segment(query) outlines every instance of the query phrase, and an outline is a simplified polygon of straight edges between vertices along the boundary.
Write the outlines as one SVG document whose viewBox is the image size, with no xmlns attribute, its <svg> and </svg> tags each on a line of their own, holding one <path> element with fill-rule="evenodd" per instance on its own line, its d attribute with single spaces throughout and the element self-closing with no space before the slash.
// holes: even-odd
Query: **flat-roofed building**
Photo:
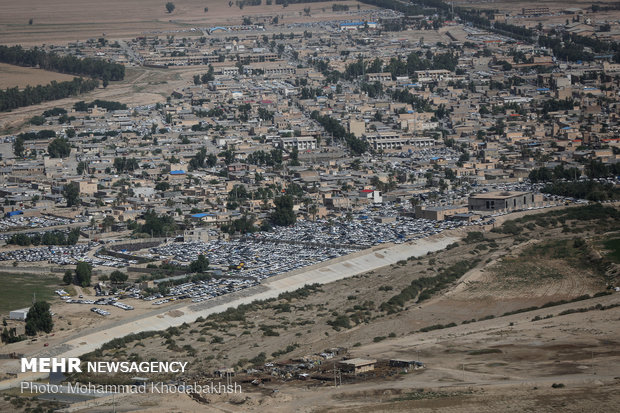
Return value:
<svg viewBox="0 0 620 413">
<path fill-rule="evenodd" d="M 9 315 L 9 319 L 12 320 L 25 321 L 27 317 L 28 311 L 29 313 L 29 308 L 24 308 L 22 309 L 10 311 Z"/>
<path fill-rule="evenodd" d="M 302 136 L 300 137 L 281 138 L 280 142 L 283 148 L 287 149 L 291 149 L 295 147 L 300 151 L 316 149 L 316 144 L 317 142 L 315 138 L 310 136 Z"/>
<path fill-rule="evenodd" d="M 421 148 L 435 146 L 435 140 L 431 138 L 415 138 L 399 135 L 398 133 L 390 132 L 381 132 L 376 134 L 370 134 L 364 135 L 364 139 L 376 150 L 383 149 L 402 149 L 408 147 Z"/>
<path fill-rule="evenodd" d="M 392 81 L 392 76 L 390 72 L 384 72 L 380 73 L 370 73 L 366 74 L 366 77 L 367 81 L 372 82 L 381 82 Z"/>
<path fill-rule="evenodd" d="M 434 70 L 426 70 L 414 71 L 418 79 L 418 82 L 433 82 L 446 79 L 447 80 L 451 77 L 451 73 L 449 70 L 441 69 Z"/>
<path fill-rule="evenodd" d="M 528 8 L 522 8 L 522 15 L 529 16 L 548 14 L 550 13 L 550 9 L 547 7 L 532 7 Z"/>
<path fill-rule="evenodd" d="M 464 214 L 469 211 L 468 206 L 464 205 L 447 205 L 445 206 L 416 206 L 415 210 L 415 214 L 416 218 L 421 218 L 439 221 L 442 221 L 458 214 Z"/>
<path fill-rule="evenodd" d="M 482 211 L 507 210 L 523 209 L 536 205 L 542 202 L 542 195 L 529 192 L 507 191 L 503 191 L 499 192 L 492 192 L 476 194 L 470 196 L 468 202 L 469 210 Z"/>
<path fill-rule="evenodd" d="M 339 362 L 338 365 L 341 370 L 348 373 L 359 374 L 374 370 L 375 365 L 377 360 L 373 359 L 352 358 L 354 359 L 344 360 Z"/>
</svg>

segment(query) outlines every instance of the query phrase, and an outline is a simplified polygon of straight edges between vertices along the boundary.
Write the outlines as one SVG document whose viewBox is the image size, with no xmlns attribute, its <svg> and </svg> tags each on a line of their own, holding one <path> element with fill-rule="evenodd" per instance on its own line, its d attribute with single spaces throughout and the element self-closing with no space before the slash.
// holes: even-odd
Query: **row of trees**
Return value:
<svg viewBox="0 0 620 413">
<path fill-rule="evenodd" d="M 195 170 L 200 168 L 209 167 L 214 167 L 217 163 L 217 156 L 214 154 L 207 154 L 206 148 L 202 147 L 190 160 L 189 165 L 189 170 Z"/>
<path fill-rule="evenodd" d="M 567 181 L 569 182 L 558 181 L 550 183 L 544 186 L 540 191 L 549 194 L 588 200 L 597 202 L 609 200 L 615 200 L 620 199 L 620 189 L 617 189 L 612 183 L 602 183 L 592 180 L 586 181 Z"/>
<path fill-rule="evenodd" d="M 566 168 L 561 164 L 552 169 L 544 167 L 533 169 L 529 175 L 529 179 L 533 182 L 548 182 L 540 191 L 550 194 L 594 201 L 602 201 L 620 198 L 620 191 L 611 183 L 603 183 L 595 181 L 596 179 L 616 176 L 620 174 L 620 166 L 616 164 L 607 165 L 598 160 L 592 160 L 584 166 L 584 174 L 590 179 L 586 181 L 578 180 L 582 173 L 576 168 Z"/>
<path fill-rule="evenodd" d="M 136 228 L 136 233 L 143 233 L 151 235 L 155 237 L 165 236 L 169 233 L 173 233 L 178 228 L 174 220 L 171 216 L 165 214 L 159 215 L 153 210 L 149 210 L 144 214 L 143 218 L 146 222 Z"/>
<path fill-rule="evenodd" d="M 49 85 L 28 86 L 21 91 L 18 87 L 8 88 L 0 91 L 0 112 L 7 111 L 21 107 L 32 105 L 47 101 L 61 99 L 91 91 L 100 85 L 98 81 L 94 79 L 89 79 L 75 78 L 71 81 L 59 82 L 53 80 Z"/>
<path fill-rule="evenodd" d="M 566 168 L 562 165 L 558 165 L 552 169 L 544 167 L 533 169 L 529 174 L 530 181 L 535 182 L 549 182 L 561 180 L 576 180 L 581 177 L 581 172 L 576 168 Z M 620 164 L 613 164 L 607 165 L 598 160 L 592 160 L 586 164 L 585 163 L 584 172 L 588 178 L 593 179 L 612 177 L 620 175 Z"/>
<path fill-rule="evenodd" d="M 534 183 L 541 182 L 546 182 L 560 180 L 574 180 L 578 179 L 581 175 L 581 171 L 576 168 L 570 168 L 566 169 L 563 165 L 558 165 L 552 169 L 544 167 L 534 169 L 530 171 L 529 176 L 530 181 Z"/>
<path fill-rule="evenodd" d="M 22 66 L 35 67 L 57 72 L 78 75 L 83 75 L 101 79 L 105 81 L 114 81 L 123 80 L 125 75 L 125 69 L 124 65 L 110 62 L 100 59 L 92 58 L 78 58 L 71 55 L 61 56 L 55 53 L 49 53 L 36 47 L 32 49 L 25 49 L 19 46 L 0 46 L 0 62 Z"/>
<path fill-rule="evenodd" d="M 277 167 L 281 166 L 283 160 L 283 156 L 281 148 L 275 148 L 268 152 L 262 151 L 264 150 L 259 150 L 248 155 L 247 159 L 247 163 L 260 166 L 264 165 L 272 167 Z"/>
<path fill-rule="evenodd" d="M 430 101 L 416 94 L 411 93 L 407 90 L 403 89 L 401 90 L 394 90 L 392 93 L 392 98 L 398 102 L 407 103 L 412 105 L 413 109 L 419 112 L 432 112 L 432 106 Z"/>
<path fill-rule="evenodd" d="M 128 172 L 133 171 L 139 168 L 139 163 L 135 157 L 130 158 L 122 157 L 116 157 L 113 164 L 118 173 Z"/>
<path fill-rule="evenodd" d="M 212 65 L 209 65 L 209 67 L 208 72 L 202 75 L 198 75 L 198 74 L 193 76 L 193 81 L 195 85 L 205 84 L 209 82 L 214 80 L 214 69 Z"/>
<path fill-rule="evenodd" d="M 55 131 L 46 129 L 35 132 L 30 132 L 20 133 L 15 139 L 13 143 L 13 150 L 16 157 L 23 157 L 25 153 L 25 149 L 24 142 L 30 140 L 42 140 L 52 138 L 56 136 Z"/>
<path fill-rule="evenodd" d="M 122 110 L 127 110 L 127 105 L 119 102 L 113 101 L 101 100 L 97 99 L 87 104 L 83 101 L 80 101 L 74 104 L 74 109 L 79 112 L 87 112 L 90 108 L 94 108 L 96 106 L 100 108 L 106 109 L 107 111 Z"/>
<path fill-rule="evenodd" d="M 52 132 L 52 137 L 56 134 L 52 131 L 43 130 L 38 133 L 32 132 L 19 134 L 15 139 L 13 143 L 13 151 L 16 157 L 23 157 L 25 154 L 25 141 L 27 140 L 42 139 L 49 134 L 45 132 Z M 71 149 L 68 139 L 61 137 L 52 140 L 48 146 L 48 152 L 51 158 L 65 158 L 70 155 Z"/>
<path fill-rule="evenodd" d="M 64 273 L 63 280 L 67 285 L 74 283 L 73 284 L 85 287 L 89 286 L 91 282 L 92 272 L 92 267 L 89 263 L 81 261 L 82 262 L 78 262 L 74 271 L 68 270 Z"/>
<path fill-rule="evenodd" d="M 328 133 L 332 134 L 335 139 L 343 139 L 346 143 L 352 155 L 356 156 L 364 153 L 369 150 L 369 145 L 367 142 L 356 137 L 351 133 L 347 132 L 343 125 L 335 119 L 327 115 L 320 115 L 318 111 L 313 111 L 311 114 L 311 118 L 317 121 Z"/>
<path fill-rule="evenodd" d="M 17 137 L 27 141 L 28 140 L 42 140 L 52 138 L 56 136 L 56 132 L 52 130 L 46 129 L 45 129 L 35 132 L 28 132 L 20 133 Z"/>
<path fill-rule="evenodd" d="M 384 65 L 381 60 L 377 58 L 369 62 L 364 61 L 361 59 L 348 65 L 345 69 L 344 76 L 349 79 L 355 78 L 367 73 L 376 73 L 386 71 L 391 73 L 394 80 L 398 76 L 415 76 L 415 72 L 421 70 L 438 70 L 442 69 L 447 70 L 454 71 L 458 63 L 458 57 L 451 52 L 433 54 L 430 50 L 424 57 L 420 52 L 413 52 L 408 55 L 406 60 L 402 60 L 400 57 L 396 58 L 392 58 L 388 64 Z"/>
<path fill-rule="evenodd" d="M 226 224 L 222 224 L 221 230 L 232 235 L 236 233 L 244 234 L 248 233 L 252 233 L 260 230 L 254 225 L 255 221 L 253 217 L 249 217 L 245 215 L 241 217 Z"/>
<path fill-rule="evenodd" d="M 11 244 L 23 246 L 38 245 L 75 245 L 79 238 L 79 229 L 75 228 L 68 233 L 61 231 L 51 231 L 40 234 L 36 234 L 30 235 L 21 233 L 19 234 L 14 234 L 7 240 L 7 244 Z"/>
</svg>

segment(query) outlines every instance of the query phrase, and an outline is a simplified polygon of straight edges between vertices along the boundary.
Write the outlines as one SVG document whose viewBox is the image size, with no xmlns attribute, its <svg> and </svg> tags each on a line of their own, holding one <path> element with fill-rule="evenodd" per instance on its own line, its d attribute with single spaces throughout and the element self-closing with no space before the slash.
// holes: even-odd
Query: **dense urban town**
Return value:
<svg viewBox="0 0 620 413">
<path fill-rule="evenodd" d="M 329 280 L 333 281 L 433 254 L 439 247 L 390 259 L 385 252 L 438 242 L 449 249 L 481 241 L 488 232 L 511 234 L 506 219 L 568 208 L 612 207 L 619 198 L 620 154 L 620 8 L 615 3 L 511 7 L 502 10 L 491 3 L 381 0 L 319 3 L 275 0 L 273 13 L 250 14 L 261 1 L 228 2 L 237 22 L 145 31 L 130 37 L 103 35 L 56 44 L 44 41 L 34 48 L 12 44 L 0 45 L 0 65 L 30 67 L 71 75 L 39 86 L 5 87 L 0 92 L 0 272 L 52 274 L 60 281 L 46 286 L 45 301 L 29 300 L 5 311 L 3 343 L 18 343 L 54 331 L 76 311 L 96 325 L 108 318 L 123 324 L 129 315 L 152 316 L 154 310 L 196 317 L 205 309 L 263 292 L 291 277 L 375 254 L 382 261 Z M 176 80 L 172 91 L 152 102 L 113 98 L 115 87 L 145 74 Z M 330 342 L 333 351 L 319 349 L 300 367 L 265 365 L 265 353 L 255 361 L 254 373 L 308 380 L 314 368 L 344 352 L 340 342 Z M 320 373 L 336 383 L 336 370 L 363 375 L 375 369 L 376 360 L 370 358 L 344 358 Z M 377 377 L 426 367 L 416 356 L 378 362 Z M 285 295 L 294 286 L 308 289 L 324 282 L 308 275 L 302 282 L 277 290 Z M 41 104 L 42 109 L 17 122 L 8 116 Z M 218 359 L 220 379 L 241 370 Z M 141 325 L 103 341 L 151 329 Z M 159 7 L 170 16 L 179 11 L 174 2 Z M 159 330 L 186 322 L 181 318 L 153 328 Z M 297 348 L 297 343 L 274 356 L 274 361 Z M 351 328 L 337 314 L 333 326 Z M 164 91 L 168 80 L 147 86 Z M 60 341 L 52 356 L 70 348 Z M 479 261 L 462 269 L 455 281 Z M 280 14 L 297 5 L 299 12 Z M 437 267 L 439 275 L 453 267 Z"/>
</svg>

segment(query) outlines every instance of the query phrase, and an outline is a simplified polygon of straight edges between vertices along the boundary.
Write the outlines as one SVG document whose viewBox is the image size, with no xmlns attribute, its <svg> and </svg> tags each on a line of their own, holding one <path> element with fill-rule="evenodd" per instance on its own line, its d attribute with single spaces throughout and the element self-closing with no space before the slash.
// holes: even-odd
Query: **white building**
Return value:
<svg viewBox="0 0 620 413">
<path fill-rule="evenodd" d="M 307 150 L 311 150 L 316 149 L 316 145 L 317 143 L 315 138 L 310 136 L 301 136 L 303 137 L 298 137 L 280 138 L 280 143 L 283 148 L 289 150 L 295 147 L 300 151 Z"/>
<path fill-rule="evenodd" d="M 10 311 L 9 318 L 11 320 L 25 321 L 29 310 L 29 308 L 26 308 L 22 309 Z"/>
</svg>

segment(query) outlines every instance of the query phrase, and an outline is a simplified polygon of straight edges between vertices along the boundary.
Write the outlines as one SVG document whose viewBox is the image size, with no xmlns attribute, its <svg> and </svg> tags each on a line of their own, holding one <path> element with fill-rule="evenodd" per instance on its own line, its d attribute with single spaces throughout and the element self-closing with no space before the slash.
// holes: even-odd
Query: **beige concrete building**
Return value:
<svg viewBox="0 0 620 413">
<path fill-rule="evenodd" d="M 339 362 L 338 365 L 341 370 L 348 373 L 359 374 L 374 370 L 375 365 L 377 360 L 373 359 L 352 358 L 354 359 L 344 360 Z"/>
</svg>

